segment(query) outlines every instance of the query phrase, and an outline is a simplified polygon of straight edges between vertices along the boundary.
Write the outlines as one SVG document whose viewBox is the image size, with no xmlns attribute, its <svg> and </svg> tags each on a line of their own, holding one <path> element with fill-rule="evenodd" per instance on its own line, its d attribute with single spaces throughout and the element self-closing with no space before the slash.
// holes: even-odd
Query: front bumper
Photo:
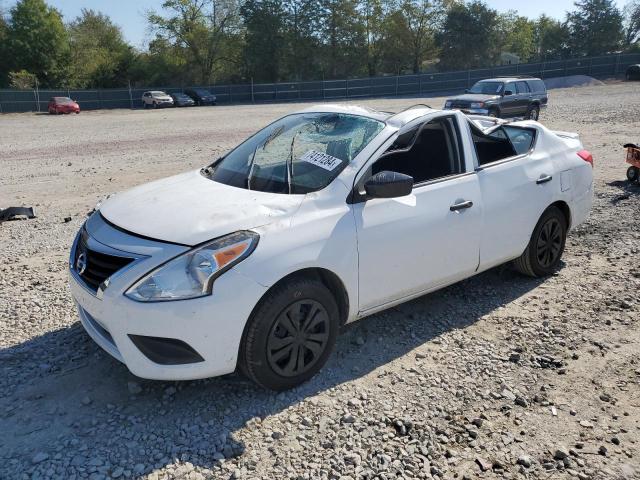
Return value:
<svg viewBox="0 0 640 480">
<path fill-rule="evenodd" d="M 89 219 L 86 225 L 92 248 L 104 246 L 111 251 L 115 249 L 138 259 L 112 276 L 107 287 L 97 293 L 91 291 L 77 274 L 70 261 L 70 290 L 77 305 L 81 323 L 92 339 L 108 353 L 125 364 L 133 374 L 143 378 L 163 380 L 185 380 L 223 375 L 235 371 L 239 346 L 244 328 L 253 308 L 265 292 L 266 288 L 231 269 L 215 281 L 212 295 L 196 299 L 148 303 L 133 301 L 123 293 L 142 276 L 152 269 L 188 249 L 183 246 L 167 244 L 130 235 L 111 227 L 96 214 Z M 202 359 L 181 364 L 164 364 L 153 361 L 154 355 L 144 354 L 134 341 L 137 336 L 167 339 L 188 345 Z"/>
</svg>

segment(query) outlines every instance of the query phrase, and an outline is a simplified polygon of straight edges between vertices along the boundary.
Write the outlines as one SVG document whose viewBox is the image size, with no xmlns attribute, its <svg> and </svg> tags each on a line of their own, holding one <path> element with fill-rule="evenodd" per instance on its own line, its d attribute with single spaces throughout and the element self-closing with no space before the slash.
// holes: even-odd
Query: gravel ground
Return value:
<svg viewBox="0 0 640 480">
<path fill-rule="evenodd" d="M 157 382 L 138 379 L 100 349 L 82 332 L 66 284 L 66 261 L 71 240 L 97 199 L 140 183 L 201 166 L 271 120 L 301 106 L 292 104 L 149 111 L 100 111 L 60 117 L 24 114 L 0 116 L 0 206 L 35 205 L 39 218 L 0 224 L 0 478 L 120 478 L 409 479 L 413 478 L 640 479 L 640 297 L 640 187 L 626 184 L 622 142 L 639 141 L 640 83 L 554 90 L 542 121 L 552 128 L 580 132 L 585 146 L 595 154 L 596 200 L 590 220 L 569 235 L 563 267 L 551 278 L 536 280 L 519 277 L 508 265 L 349 326 L 341 337 L 330 363 L 316 378 L 294 391 L 276 394 L 258 389 L 238 375 L 193 382 Z M 382 109 L 398 109 L 421 99 L 386 99 L 360 102 Z M 443 99 L 427 99 L 427 103 L 440 106 Z"/>
</svg>

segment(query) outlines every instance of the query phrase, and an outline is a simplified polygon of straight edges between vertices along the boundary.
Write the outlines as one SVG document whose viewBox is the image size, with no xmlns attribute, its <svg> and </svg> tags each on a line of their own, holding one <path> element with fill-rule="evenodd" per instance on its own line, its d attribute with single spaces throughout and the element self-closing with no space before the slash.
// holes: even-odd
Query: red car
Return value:
<svg viewBox="0 0 640 480">
<path fill-rule="evenodd" d="M 79 104 L 70 98 L 68 97 L 52 97 L 49 102 L 48 107 L 48 113 L 53 114 L 73 113 L 80 114 L 80 109 Z"/>
</svg>

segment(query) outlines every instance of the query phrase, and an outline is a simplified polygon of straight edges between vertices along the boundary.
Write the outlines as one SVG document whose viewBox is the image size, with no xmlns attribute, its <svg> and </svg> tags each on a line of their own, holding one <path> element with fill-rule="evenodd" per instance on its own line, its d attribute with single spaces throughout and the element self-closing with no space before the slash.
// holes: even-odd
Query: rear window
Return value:
<svg viewBox="0 0 640 480">
<path fill-rule="evenodd" d="M 546 87 L 543 81 L 541 80 L 531 80 L 527 82 L 532 92 L 537 93 L 545 93 L 546 91 Z"/>
</svg>

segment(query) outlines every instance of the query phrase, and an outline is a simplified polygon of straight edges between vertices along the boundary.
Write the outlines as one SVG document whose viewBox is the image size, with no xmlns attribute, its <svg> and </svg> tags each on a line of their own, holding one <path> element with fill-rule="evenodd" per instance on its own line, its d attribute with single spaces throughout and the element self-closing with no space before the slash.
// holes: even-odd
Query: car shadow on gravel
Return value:
<svg viewBox="0 0 640 480">
<path fill-rule="evenodd" d="M 621 201 L 626 200 L 632 197 L 640 196 L 640 184 L 630 182 L 626 180 L 618 180 L 607 183 L 608 186 L 615 187 L 621 190 L 622 192 L 611 199 L 611 204 L 616 204 Z"/>
<path fill-rule="evenodd" d="M 543 281 L 520 276 L 508 268 L 502 267 L 391 309 L 346 327 L 327 366 L 311 381 L 289 392 L 275 393 L 258 388 L 237 374 L 206 380 L 183 382 L 146 381 L 132 376 L 125 367 L 105 353 L 90 340 L 79 324 L 38 337 L 21 344 L 0 350 L 0 456 L 0 478 L 18 471 L 30 472 L 61 468 L 68 473 L 108 473 L 124 464 L 124 475 L 139 476 L 180 459 L 205 468 L 212 468 L 220 459 L 241 455 L 245 448 L 237 433 L 255 420 L 283 412 L 303 400 L 370 374 L 373 382 L 389 363 L 430 342 L 437 343 L 440 335 L 448 331 L 464 328 L 537 287 Z"/>
</svg>

